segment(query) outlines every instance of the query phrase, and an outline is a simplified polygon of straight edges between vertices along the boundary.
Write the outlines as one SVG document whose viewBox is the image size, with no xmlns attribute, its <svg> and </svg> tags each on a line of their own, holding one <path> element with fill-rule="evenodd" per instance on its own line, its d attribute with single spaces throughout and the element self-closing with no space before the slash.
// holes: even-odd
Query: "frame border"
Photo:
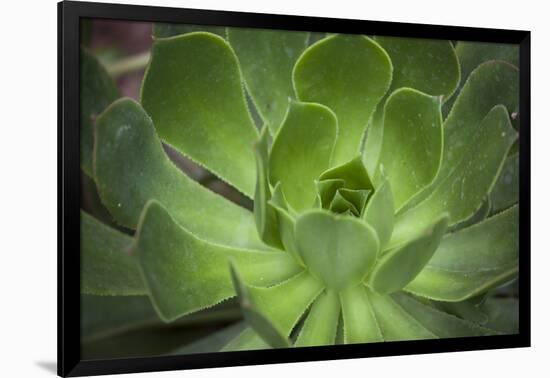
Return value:
<svg viewBox="0 0 550 378">
<path fill-rule="evenodd" d="M 62 1 L 58 5 L 58 245 L 58 376 L 77 376 L 159 371 L 326 360 L 509 348 L 529 347 L 531 342 L 530 253 L 530 105 L 530 31 L 525 31 L 374 21 L 266 14 L 84 2 Z M 518 282 L 521 300 L 519 310 L 519 334 L 507 335 L 393 342 L 300 348 L 299 354 L 294 348 L 267 350 L 98 360 L 80 360 L 80 304 L 80 269 L 73 269 L 80 266 L 80 240 L 79 211 L 80 203 L 79 128 L 74 126 L 79 124 L 79 26 L 81 18 L 115 19 L 129 21 L 166 22 L 320 32 L 356 34 L 369 34 L 437 39 L 463 40 L 520 44 L 520 98 L 521 130 L 519 134 L 520 152 L 520 257 Z"/>
</svg>

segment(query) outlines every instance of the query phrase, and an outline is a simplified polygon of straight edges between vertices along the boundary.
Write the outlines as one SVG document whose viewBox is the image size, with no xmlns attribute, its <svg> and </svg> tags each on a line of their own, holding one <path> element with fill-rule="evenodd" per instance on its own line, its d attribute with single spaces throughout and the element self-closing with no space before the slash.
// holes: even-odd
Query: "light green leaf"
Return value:
<svg viewBox="0 0 550 378">
<path fill-rule="evenodd" d="M 388 294 L 401 289 L 414 279 L 421 271 L 431 258 L 438 247 L 441 239 L 447 229 L 448 219 L 448 215 L 444 214 L 436 219 L 433 224 L 423 230 L 419 237 L 408 242 L 404 245 L 387 252 L 377 261 L 375 266 L 369 277 L 369 285 L 377 292 L 381 294 Z"/>
<path fill-rule="evenodd" d="M 120 96 L 116 85 L 103 66 L 89 51 L 81 47 L 80 50 L 80 153 L 80 164 L 82 169 L 88 176 L 93 178 L 93 172 L 92 161 L 94 141 L 94 126 L 96 117 L 112 102 Z M 76 127 L 79 125 L 72 125 Z"/>
<path fill-rule="evenodd" d="M 269 317 L 264 314 L 257 304 L 257 298 L 250 294 L 249 289 L 243 281 L 239 274 L 235 265 L 231 262 L 231 275 L 234 287 L 237 294 L 244 317 L 246 321 L 256 332 L 264 340 L 273 348 L 282 348 L 290 346 L 290 341 L 286 336 L 285 331 L 280 324 L 271 321 Z"/>
<path fill-rule="evenodd" d="M 374 263 L 379 247 L 378 239 L 374 230 L 365 222 L 355 218 L 335 215 L 325 210 L 312 210 L 302 214 L 297 218 L 295 234 L 298 250 L 303 260 L 311 273 L 323 281 L 329 289 L 340 290 L 360 283 L 369 269 Z"/>
<path fill-rule="evenodd" d="M 389 88 L 392 76 L 392 65 L 387 53 L 375 42 L 366 36 L 340 35 L 333 35 L 322 40 L 309 47 L 298 60 L 294 69 L 293 76 L 294 84 L 298 98 L 303 101 L 316 102 L 326 105 L 334 111 L 338 119 L 339 133 L 333 157 L 333 165 L 339 165 L 355 157 L 359 152 L 363 136 L 368 122 L 378 103 Z"/>
<path fill-rule="evenodd" d="M 242 80 L 236 56 L 227 42 L 220 37 L 210 33 L 196 32 L 169 38 L 157 40 L 153 45 L 150 63 L 144 78 L 141 94 L 141 101 L 144 108 L 151 117 L 160 137 L 169 144 L 196 162 L 204 166 L 251 198 L 254 192 L 255 178 L 254 156 L 252 146 L 258 138 L 258 133 L 247 107 L 242 86 Z"/>
<path fill-rule="evenodd" d="M 371 303 L 367 294 L 367 288 L 361 284 L 355 286 L 351 286 L 341 292 L 340 297 L 342 308 L 342 314 L 344 329 L 344 340 L 345 344 L 356 343 L 379 342 L 384 340 L 375 314 Z"/>
<path fill-rule="evenodd" d="M 382 176 L 386 177 L 390 183 L 393 191 L 394 205 L 397 210 L 412 196 L 432 182 L 436 175 L 440 166 L 443 148 L 443 133 L 439 98 L 430 96 L 409 88 L 403 88 L 395 91 L 389 96 L 384 108 L 384 122 L 383 140 L 378 164 L 380 168 L 376 171 L 375 182 L 380 182 Z"/>
<path fill-rule="evenodd" d="M 252 213 L 240 207 L 200 185 L 183 174 L 169 161 L 156 134 L 151 120 L 139 104 L 129 99 L 121 99 L 112 104 L 97 120 L 96 133 L 96 145 L 94 155 L 95 176 L 101 199 L 118 223 L 130 228 L 135 228 L 142 210 L 147 201 L 154 198 L 170 209 L 171 214 L 178 223 L 202 239 L 218 243 L 251 248 L 270 249 L 259 239 Z"/>
<path fill-rule="evenodd" d="M 334 345 L 340 313 L 340 304 L 338 294 L 330 290 L 322 293 L 313 304 L 308 314 L 303 327 L 296 341 L 295 346 L 299 347 L 303 346 Z"/>
<path fill-rule="evenodd" d="M 409 239 L 416 234 L 419 227 L 427 224 L 439 214 L 443 212 L 449 212 L 449 225 L 453 225 L 469 218 L 479 208 L 496 181 L 509 149 L 516 138 L 517 134 L 511 125 L 506 109 L 501 104 L 491 110 L 470 137 L 464 139 L 465 148 L 461 149 L 463 153 L 459 156 L 454 157 L 453 164 L 442 165 L 440 172 L 431 188 L 431 194 L 421 203 L 397 217 L 395 226 L 390 245 L 395 246 Z"/>
<path fill-rule="evenodd" d="M 373 186 L 362 160 L 361 156 L 356 156 L 355 158 L 341 165 L 332 168 L 322 173 L 318 181 L 323 181 L 333 179 L 339 179 L 344 180 L 345 184 L 344 187 L 348 189 L 357 190 L 361 189 L 368 190 L 372 190 Z M 333 187 L 332 182 L 329 187 Z M 337 183 L 335 183 L 337 187 Z"/>
<path fill-rule="evenodd" d="M 393 77 L 390 90 L 406 87 L 413 88 L 432 96 L 442 96 L 444 101 L 452 95 L 458 85 L 460 77 L 459 63 L 451 42 L 443 40 L 394 37 L 382 37 L 376 36 L 375 39 L 390 56 L 393 67 Z"/>
<path fill-rule="evenodd" d="M 266 323 L 267 321 L 279 333 L 284 337 L 288 336 L 300 318 L 315 299 L 323 291 L 323 286 L 321 282 L 306 271 L 302 272 L 283 282 L 274 286 L 266 287 L 253 286 L 247 283 L 248 281 L 244 276 L 244 282 L 240 282 L 241 288 L 241 305 L 246 310 L 251 310 L 265 320 L 261 325 L 255 320 L 252 326 L 258 334 L 264 337 L 263 331 L 269 328 Z M 275 341 L 271 331 L 271 337 L 265 341 Z M 237 261 L 235 264 L 241 273 L 240 265 Z"/>
<path fill-rule="evenodd" d="M 390 182 L 384 180 L 380 186 L 375 191 L 367 205 L 361 217 L 372 226 L 375 230 L 379 239 L 380 245 L 380 249 L 384 250 L 385 245 L 389 241 L 393 231 L 394 223 L 394 207 L 393 196 Z"/>
<path fill-rule="evenodd" d="M 499 212 L 509 207 L 518 202 L 519 198 L 519 155 L 517 153 L 507 157 L 498 179 L 490 194 L 490 198 L 492 207 L 491 211 L 495 213 Z"/>
<path fill-rule="evenodd" d="M 354 189 L 340 188 L 338 191 L 340 195 L 352 204 L 357 211 L 357 217 L 364 213 L 365 208 L 367 204 L 367 201 L 372 191 L 363 189 Z"/>
<path fill-rule="evenodd" d="M 518 205 L 491 217 L 484 221 L 475 225 L 447 235 L 442 240 L 439 248 L 424 269 L 405 289 L 410 292 L 417 295 L 443 301 L 461 301 L 481 294 L 489 289 L 512 279 L 518 272 L 518 234 L 519 230 L 518 221 Z"/>
<path fill-rule="evenodd" d="M 426 328 L 416 319 L 406 311 L 388 295 L 380 295 L 372 291 L 368 291 L 368 296 L 376 317 L 382 336 L 385 341 L 405 340 L 428 339 L 437 338 L 437 336 Z"/>
<path fill-rule="evenodd" d="M 227 34 L 228 40 L 238 57 L 247 89 L 263 121 L 268 124 L 272 134 L 276 132 L 283 121 L 288 107 L 290 98 L 295 98 L 292 82 L 292 70 L 297 59 L 306 47 L 309 33 L 305 32 L 244 28 L 227 28 Z"/>
<path fill-rule="evenodd" d="M 248 327 L 221 349 L 222 352 L 229 351 L 244 351 L 265 349 L 269 349 L 271 348 L 252 328 Z"/>
<path fill-rule="evenodd" d="M 434 334 L 441 338 L 479 336 L 494 335 L 498 333 L 494 331 L 477 325 L 468 321 L 460 319 L 454 316 L 438 310 L 431 306 L 422 303 L 412 297 L 400 292 L 392 295 L 391 298 L 403 308 L 407 313 L 413 317 L 427 329 Z"/>
<path fill-rule="evenodd" d="M 229 266 L 230 259 L 239 264 L 241 274 L 251 283 L 261 285 L 272 285 L 292 276 L 301 270 L 287 253 L 279 252 L 265 252 L 227 247 L 200 240 L 178 224 L 158 202 L 150 201 L 145 209 L 137 232 L 135 250 L 140 262 L 141 269 L 153 302 L 163 320 L 170 321 L 178 317 L 216 304 L 225 299 L 235 295 L 231 281 Z"/>
<path fill-rule="evenodd" d="M 279 182 L 289 204 L 298 212 L 312 207 L 316 194 L 314 180 L 329 167 L 331 156 L 333 151 L 337 133 L 337 121 L 333 112 L 325 106 L 311 103 L 301 103 L 293 101 L 274 141 L 271 151 L 269 163 L 270 171 L 270 179 L 273 184 Z"/>
<path fill-rule="evenodd" d="M 256 160 L 256 167 L 257 175 L 254 202 L 254 215 L 258 232 L 263 241 L 267 244 L 276 248 L 282 249 L 282 245 L 280 235 L 276 210 L 267 204 L 271 197 L 271 191 L 269 183 L 269 135 L 267 127 L 264 126 L 259 140 L 254 149 Z"/>
<path fill-rule="evenodd" d="M 147 295 L 140 273 L 138 263 L 130 253 L 131 237 L 107 226 L 82 211 L 80 215 L 81 225 L 80 241 L 81 249 L 81 293 L 85 294 L 106 295 Z"/>
<path fill-rule="evenodd" d="M 353 216 L 357 217 L 360 213 L 353 203 L 349 201 L 342 195 L 340 190 L 338 190 L 332 200 L 329 206 L 329 210 L 334 213 L 339 213 L 344 214 L 349 211 Z"/>
<path fill-rule="evenodd" d="M 337 190 L 344 187 L 345 183 L 344 179 L 325 179 L 321 181 L 314 181 L 317 189 L 318 197 L 320 201 L 322 208 L 328 209 L 332 201 Z"/>
<path fill-rule="evenodd" d="M 202 31 L 208 32 L 219 35 L 220 37 L 225 38 L 226 28 L 222 26 L 198 25 L 185 24 L 175 23 L 153 23 L 153 38 L 156 39 L 162 38 L 166 38 L 189 33 L 193 32 Z"/>
</svg>

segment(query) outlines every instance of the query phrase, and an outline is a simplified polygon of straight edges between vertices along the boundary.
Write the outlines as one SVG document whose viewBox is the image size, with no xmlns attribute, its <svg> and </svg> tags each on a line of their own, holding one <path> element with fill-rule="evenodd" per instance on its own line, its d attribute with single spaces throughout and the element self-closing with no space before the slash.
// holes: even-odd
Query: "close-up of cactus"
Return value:
<svg viewBox="0 0 550 378">
<path fill-rule="evenodd" d="M 518 171 L 519 95 L 518 46 L 462 41 L 166 24 L 154 24 L 151 48 L 137 60 L 143 70 L 138 99 L 123 96 L 115 80 L 122 66 L 82 43 L 80 56 L 81 220 L 81 334 L 83 355 L 91 358 L 198 353 L 509 334 L 517 333 L 518 309 L 517 283 L 519 251 Z"/>
</svg>

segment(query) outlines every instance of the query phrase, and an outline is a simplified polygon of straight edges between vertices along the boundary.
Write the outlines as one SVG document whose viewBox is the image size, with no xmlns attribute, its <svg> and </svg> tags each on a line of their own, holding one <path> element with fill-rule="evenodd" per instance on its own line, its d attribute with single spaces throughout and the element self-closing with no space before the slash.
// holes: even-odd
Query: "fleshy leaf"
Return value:
<svg viewBox="0 0 550 378">
<path fill-rule="evenodd" d="M 429 227 L 423 230 L 419 237 L 408 242 L 404 245 L 387 252 L 377 261 L 375 266 L 369 277 L 369 285 L 377 292 L 381 294 L 388 294 L 401 289 L 414 279 L 421 271 L 431 258 L 438 247 L 441 239 L 446 231 L 448 222 L 448 215 L 441 216 Z"/>
<path fill-rule="evenodd" d="M 249 197 L 253 197 L 255 181 L 255 166 L 252 146 L 258 138 L 258 133 L 247 107 L 242 86 L 242 80 L 236 56 L 227 42 L 220 37 L 210 33 L 196 32 L 174 37 L 156 40 L 152 48 L 151 60 L 143 81 L 141 100 L 143 107 L 151 117 L 160 137 L 169 144 L 193 160 L 202 165 Z"/>
<path fill-rule="evenodd" d="M 329 290 L 322 293 L 315 301 L 311 307 L 304 324 L 296 341 L 295 346 L 299 347 L 303 346 L 334 345 L 340 313 L 340 305 L 339 298 L 337 293 Z"/>
<path fill-rule="evenodd" d="M 82 169 L 88 176 L 93 178 L 93 172 L 92 161 L 94 141 L 94 128 L 95 118 L 105 110 L 119 95 L 116 85 L 103 66 L 92 54 L 82 47 L 80 50 L 80 150 L 80 164 Z"/>
<path fill-rule="evenodd" d="M 332 200 L 329 206 L 329 210 L 334 213 L 339 213 L 344 214 L 349 211 L 353 215 L 357 217 L 360 214 L 359 211 L 352 202 L 349 201 L 342 195 L 340 190 L 338 190 Z"/>
<path fill-rule="evenodd" d="M 139 269 L 138 262 L 130 253 L 131 237 L 107 226 L 82 211 L 80 215 L 81 223 L 81 293 L 99 295 L 147 295 Z"/>
<path fill-rule="evenodd" d="M 289 204 L 298 212 L 312 207 L 316 194 L 314 180 L 329 167 L 331 156 L 333 151 L 337 133 L 337 121 L 333 112 L 325 106 L 311 103 L 301 103 L 292 101 L 290 105 L 288 112 L 279 131 L 276 136 L 271 149 L 269 164 L 270 179 L 273 184 L 279 182 Z"/>
<path fill-rule="evenodd" d="M 486 324 L 486 327 L 508 334 L 514 334 L 519 332 L 519 300 L 516 298 L 490 298 L 483 304 L 483 309 L 488 316 L 488 320 Z"/>
<path fill-rule="evenodd" d="M 364 211 L 369 197 L 371 193 L 371 190 L 359 189 L 352 189 L 342 188 L 338 190 L 340 195 L 352 204 L 357 211 L 357 216 L 360 216 Z"/>
<path fill-rule="evenodd" d="M 258 232 L 262 240 L 267 244 L 277 248 L 282 249 L 281 239 L 279 233 L 279 227 L 277 217 L 276 210 L 269 206 L 267 202 L 271 199 L 271 191 L 269 183 L 269 163 L 268 159 L 269 147 L 269 135 L 267 127 L 264 126 L 259 140 L 254 149 L 256 160 L 256 167 L 257 175 L 254 202 L 254 215 Z"/>
<path fill-rule="evenodd" d="M 268 287 L 251 286 L 246 279 L 239 281 L 241 306 L 246 311 L 252 311 L 258 316 L 251 325 L 260 336 L 265 337 L 265 332 L 267 329 L 271 334 L 273 329 L 269 330 L 267 328 L 273 328 L 283 337 L 288 337 L 290 333 L 302 315 L 323 290 L 323 286 L 321 282 L 306 271 L 302 272 L 283 282 L 277 285 Z M 272 335 L 265 340 L 271 342 L 275 341 Z M 240 264 L 235 263 L 241 273 Z"/>
<path fill-rule="evenodd" d="M 443 40 L 393 37 L 378 37 L 374 38 L 390 56 L 393 67 L 393 76 L 391 86 L 392 91 L 399 88 L 406 87 L 413 88 L 432 96 L 442 96 L 444 101 L 450 97 L 458 86 L 460 75 L 459 63 L 451 42 Z"/>
<path fill-rule="evenodd" d="M 388 295 L 380 295 L 372 291 L 368 291 L 368 296 L 378 322 L 382 336 L 385 341 L 405 340 L 428 339 L 437 338 L 437 336 L 427 329 L 416 319 L 407 312 Z"/>
<path fill-rule="evenodd" d="M 410 296 L 400 292 L 392 295 L 391 298 L 427 329 L 436 335 L 441 338 L 457 337 L 478 336 L 494 335 L 498 333 L 490 329 L 482 327 L 471 322 L 458 318 L 454 316 L 438 310 L 431 306 L 422 303 Z"/>
<path fill-rule="evenodd" d="M 368 190 L 372 190 L 373 186 L 362 160 L 361 156 L 356 156 L 355 158 L 341 165 L 332 168 L 322 173 L 318 181 L 323 181 L 331 179 L 339 179 L 344 180 L 345 184 L 344 187 L 348 189 L 357 190 L 361 189 Z"/>
<path fill-rule="evenodd" d="M 352 286 L 341 292 L 340 297 L 342 308 L 342 314 L 344 329 L 344 342 L 348 344 L 351 343 L 362 343 L 383 341 L 383 337 L 374 310 L 367 294 L 367 288 L 361 284 L 360 285 Z"/>
<path fill-rule="evenodd" d="M 442 240 L 438 249 L 430 261 L 422 271 L 405 289 L 413 294 L 441 301 L 460 301 L 481 294 L 491 288 L 510 280 L 518 273 L 518 206 L 516 205 L 509 209 L 491 217 L 484 221 L 475 225 L 447 235 Z"/>
<path fill-rule="evenodd" d="M 261 285 L 272 285 L 292 276 L 301 270 L 287 253 L 279 252 L 266 252 L 226 247 L 201 240 L 179 225 L 158 202 L 152 201 L 145 208 L 138 230 L 135 248 L 151 299 L 163 320 L 170 321 L 180 316 L 214 305 L 225 299 L 235 295 L 232 285 L 228 263 L 230 259 L 239 264 L 241 274 L 251 283 Z"/>
<path fill-rule="evenodd" d="M 154 198 L 166 206 L 178 223 L 200 238 L 218 243 L 251 248 L 270 249 L 259 239 L 252 213 L 217 195 L 186 176 L 173 165 L 165 154 L 158 138 L 151 120 L 139 104 L 129 99 L 121 99 L 112 104 L 97 120 L 96 131 L 96 144 L 94 154 L 95 177 L 101 199 L 118 223 L 130 228 L 135 228 L 142 210 L 147 201 Z"/>
<path fill-rule="evenodd" d="M 281 330 L 280 326 L 276 323 L 272 323 L 270 319 L 263 314 L 256 303 L 256 298 L 250 295 L 249 290 L 245 283 L 242 280 L 234 264 L 231 264 L 231 274 L 234 288 L 237 294 L 244 317 L 246 321 L 256 332 L 263 339 L 272 347 L 277 348 L 290 347 L 290 342 L 286 336 L 284 330 Z"/>
<path fill-rule="evenodd" d="M 375 178 L 380 177 L 381 173 L 390 181 L 393 192 L 394 204 L 397 210 L 413 195 L 431 183 L 440 168 L 443 146 L 443 133 L 439 98 L 430 96 L 409 88 L 403 88 L 395 91 L 389 96 L 384 108 L 384 125 L 382 146 L 379 159 L 379 170 L 376 171 Z M 374 180 L 379 183 L 380 178 Z"/>
<path fill-rule="evenodd" d="M 295 233 L 298 250 L 310 272 L 324 282 L 327 288 L 338 290 L 360 283 L 369 269 L 374 264 L 379 248 L 379 243 L 375 231 L 365 222 L 355 218 L 335 215 L 325 210 L 312 210 L 302 214 L 297 218 Z"/>
<path fill-rule="evenodd" d="M 363 214 L 362 213 L 362 218 L 366 221 L 376 230 L 380 245 L 380 249 L 384 251 L 384 247 L 391 237 L 394 225 L 394 205 L 391 184 L 385 179 L 380 186 L 375 191 L 367 205 Z"/>
<path fill-rule="evenodd" d="M 166 38 L 176 36 L 193 32 L 202 31 L 208 32 L 219 35 L 220 37 L 225 38 L 226 28 L 222 26 L 198 25 L 185 24 L 175 23 L 153 23 L 153 36 L 155 39 L 162 38 Z"/>
<path fill-rule="evenodd" d="M 387 53 L 375 42 L 366 36 L 340 35 L 333 35 L 322 40 L 309 47 L 298 60 L 294 69 L 293 76 L 294 84 L 298 98 L 303 101 L 316 102 L 326 105 L 336 113 L 338 119 L 339 133 L 333 156 L 333 165 L 342 164 L 356 156 L 359 152 L 363 136 L 368 122 L 378 103 L 389 88 L 392 75 L 392 65 Z"/>
<path fill-rule="evenodd" d="M 480 295 L 480 296 L 467 299 L 468 300 L 457 302 L 446 302 L 432 301 L 432 304 L 437 308 L 463 319 L 479 324 L 486 324 L 488 320 L 488 316 L 482 309 L 482 303 L 486 295 Z"/>
<path fill-rule="evenodd" d="M 228 40 L 238 57 L 247 89 L 263 121 L 268 124 L 272 134 L 276 132 L 283 121 L 289 104 L 289 98 L 295 98 L 292 82 L 292 70 L 297 59 L 306 47 L 309 33 L 305 32 L 260 29 L 238 28 L 227 28 L 227 34 Z"/>
<path fill-rule="evenodd" d="M 431 193 L 423 202 L 397 217 L 390 245 L 394 246 L 410 239 L 417 233 L 418 228 L 429 223 L 434 217 L 443 212 L 449 212 L 449 225 L 453 225 L 469 218 L 480 207 L 496 180 L 503 164 L 509 149 L 518 135 L 512 127 L 505 107 L 499 104 L 491 110 L 470 137 L 461 142 L 467 145 L 462 149 L 462 154 L 453 158 L 453 163 L 441 168 L 439 174 L 431 188 Z"/>
<path fill-rule="evenodd" d="M 264 349 L 270 349 L 269 344 L 256 333 L 252 328 L 248 327 L 221 349 L 222 352 L 229 351 L 244 351 Z"/>
<path fill-rule="evenodd" d="M 314 181 L 317 189 L 319 199 L 323 208 L 328 209 L 336 192 L 339 188 L 343 188 L 345 184 L 345 181 L 341 179 L 325 179 L 321 181 Z"/>
<path fill-rule="evenodd" d="M 491 205 L 493 214 L 499 212 L 509 207 L 518 202 L 519 198 L 519 155 L 517 153 L 507 157 L 498 179 L 490 194 Z"/>
<path fill-rule="evenodd" d="M 200 353 L 208 353 L 217 352 L 231 341 L 233 340 L 246 329 L 246 323 L 242 321 L 224 328 L 189 344 L 183 346 L 172 351 L 170 354 L 174 355 L 178 355 Z"/>
</svg>

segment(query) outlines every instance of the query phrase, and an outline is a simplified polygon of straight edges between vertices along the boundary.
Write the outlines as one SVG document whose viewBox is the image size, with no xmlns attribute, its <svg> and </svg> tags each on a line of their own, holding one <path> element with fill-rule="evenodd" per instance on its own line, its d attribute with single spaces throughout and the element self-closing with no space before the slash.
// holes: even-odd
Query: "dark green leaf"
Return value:
<svg viewBox="0 0 550 378">
<path fill-rule="evenodd" d="M 509 155 L 505 162 L 498 179 L 490 194 L 490 198 L 492 207 L 491 211 L 494 213 L 501 211 L 509 207 L 518 202 L 519 198 L 519 154 Z"/>
</svg>

